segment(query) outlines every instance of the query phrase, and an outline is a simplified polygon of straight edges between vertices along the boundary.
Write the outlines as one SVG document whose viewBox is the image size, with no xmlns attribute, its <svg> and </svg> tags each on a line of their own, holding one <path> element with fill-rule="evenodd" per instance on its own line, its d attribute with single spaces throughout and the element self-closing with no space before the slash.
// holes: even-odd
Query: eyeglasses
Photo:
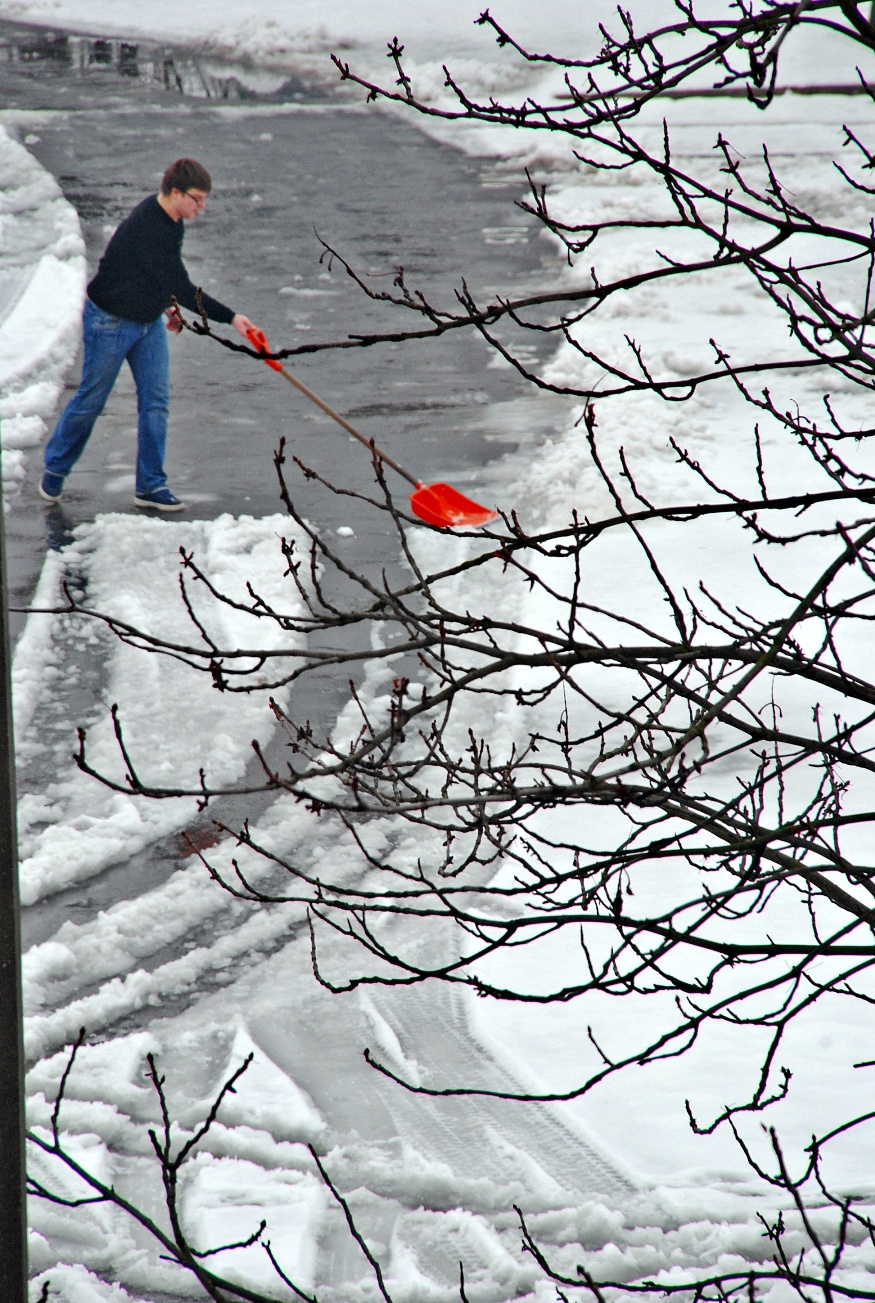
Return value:
<svg viewBox="0 0 875 1303">
<path fill-rule="evenodd" d="M 190 191 L 183 191 L 183 195 L 190 198 L 194 201 L 198 208 L 205 208 L 206 206 L 208 195 L 196 194 Z"/>
</svg>

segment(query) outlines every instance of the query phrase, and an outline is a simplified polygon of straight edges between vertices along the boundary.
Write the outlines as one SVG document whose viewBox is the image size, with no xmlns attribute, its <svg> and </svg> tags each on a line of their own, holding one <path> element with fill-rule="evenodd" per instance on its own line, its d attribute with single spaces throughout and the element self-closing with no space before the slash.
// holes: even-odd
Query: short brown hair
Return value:
<svg viewBox="0 0 875 1303">
<path fill-rule="evenodd" d="M 163 176 L 161 186 L 162 194 L 168 195 L 175 189 L 186 192 L 192 189 L 198 189 L 210 194 L 212 187 L 212 183 L 210 175 L 206 169 L 194 159 L 183 157 L 175 161 L 168 167 Z"/>
</svg>

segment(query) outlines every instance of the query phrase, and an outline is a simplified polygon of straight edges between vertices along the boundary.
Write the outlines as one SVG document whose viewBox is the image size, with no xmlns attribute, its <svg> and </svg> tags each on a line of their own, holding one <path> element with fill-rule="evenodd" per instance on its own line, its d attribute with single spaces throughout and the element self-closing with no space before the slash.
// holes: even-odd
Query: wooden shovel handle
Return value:
<svg viewBox="0 0 875 1303">
<path fill-rule="evenodd" d="M 377 447 L 373 440 L 366 437 L 349 422 L 326 403 L 277 360 L 265 358 L 266 365 L 278 371 L 299 391 L 340 426 L 416 488 L 421 487 L 421 483 L 389 455 Z M 270 351 L 266 337 L 262 331 L 255 329 L 247 332 L 247 336 L 259 352 L 265 353 Z"/>
</svg>

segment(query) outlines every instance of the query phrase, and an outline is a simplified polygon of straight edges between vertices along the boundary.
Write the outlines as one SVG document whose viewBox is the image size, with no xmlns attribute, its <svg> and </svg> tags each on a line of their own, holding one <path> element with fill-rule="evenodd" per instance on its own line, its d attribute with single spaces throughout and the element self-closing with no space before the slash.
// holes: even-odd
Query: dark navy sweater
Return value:
<svg viewBox="0 0 875 1303">
<path fill-rule="evenodd" d="M 182 306 L 193 312 L 197 311 L 196 291 L 184 267 L 181 256 L 184 228 L 183 220 L 174 221 L 162 208 L 156 195 L 152 195 L 137 205 L 112 236 L 93 279 L 88 286 L 88 297 L 99 307 L 110 314 L 140 323 L 148 323 L 157 319 L 175 297 Z M 220 302 L 202 291 L 203 306 L 209 318 L 229 325 L 235 313 Z"/>
</svg>

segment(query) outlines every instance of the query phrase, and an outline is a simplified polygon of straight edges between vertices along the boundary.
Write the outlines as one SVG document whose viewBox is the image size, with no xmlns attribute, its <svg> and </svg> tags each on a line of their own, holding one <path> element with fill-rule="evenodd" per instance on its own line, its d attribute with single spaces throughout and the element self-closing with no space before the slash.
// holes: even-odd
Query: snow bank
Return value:
<svg viewBox="0 0 875 1303">
<path fill-rule="evenodd" d="M 326 53 L 333 48 L 363 47 L 382 52 L 386 42 L 396 35 L 435 56 L 450 48 L 490 48 L 472 27 L 483 8 L 476 0 L 447 0 L 438 8 L 425 1 L 383 0 L 368 7 L 342 0 L 328 8 L 319 0 L 192 0 L 182 8 L 168 5 L 165 0 L 2 0 L 1 17 L 96 34 L 146 37 L 195 45 L 229 57 L 282 66 L 291 66 L 302 53 Z M 580 36 L 579 7 L 573 0 L 552 0 L 549 8 L 540 10 L 519 0 L 506 0 L 495 8 L 496 15 L 534 44 Z M 589 6 L 588 19 L 599 10 L 607 16 L 613 11 L 611 5 L 603 0 Z"/>
<path fill-rule="evenodd" d="M 438 7 L 426 0 L 383 0 L 367 7 L 352 0 L 338 0 L 328 8 L 318 0 L 192 0 L 183 7 L 167 5 L 166 0 L 2 0 L 1 17 L 91 34 L 148 38 L 187 44 L 226 57 L 275 67 L 322 67 L 328 79 L 334 77 L 327 59 L 328 51 L 352 52 L 372 70 L 385 67 L 382 58 L 387 42 L 397 35 L 415 60 L 425 60 L 437 68 L 448 55 L 474 58 L 486 65 L 503 66 L 516 57 L 497 50 L 490 34 L 473 26 L 483 9 L 480 0 L 446 0 Z M 619 25 L 613 0 L 588 0 L 583 20 L 577 0 L 553 0 L 539 7 L 522 0 L 500 0 L 489 7 L 496 19 L 528 49 L 566 54 L 570 49 L 575 57 L 594 53 L 600 43 L 598 24 L 605 21 L 612 30 Z M 846 44 L 827 31 L 805 32 L 784 50 L 782 68 L 788 81 L 834 81 L 846 72 Z M 670 0 L 638 0 L 633 13 L 637 26 L 677 22 L 677 12 Z M 854 57 L 865 60 L 868 54 L 861 49 Z"/>
<path fill-rule="evenodd" d="M 63 197 L 56 181 L 4 128 L 0 127 L 0 420 L 2 424 L 2 468 L 5 493 L 17 493 L 27 470 L 25 450 L 40 444 L 46 432 L 46 422 L 55 410 L 65 374 L 77 352 L 86 274 L 85 252 L 77 212 Z"/>
<path fill-rule="evenodd" d="M 29 1287 L 29 1299 L 34 1303 L 40 1298 L 45 1282 L 50 1284 L 48 1300 L 61 1300 L 65 1303 L 146 1303 L 146 1301 L 129 1293 L 117 1284 L 108 1283 L 81 1266 L 54 1265 L 49 1272 L 42 1272 L 31 1280 Z M 29 1257 L 31 1265 L 38 1264 L 53 1256 L 42 1236 L 31 1231 Z"/>
</svg>

